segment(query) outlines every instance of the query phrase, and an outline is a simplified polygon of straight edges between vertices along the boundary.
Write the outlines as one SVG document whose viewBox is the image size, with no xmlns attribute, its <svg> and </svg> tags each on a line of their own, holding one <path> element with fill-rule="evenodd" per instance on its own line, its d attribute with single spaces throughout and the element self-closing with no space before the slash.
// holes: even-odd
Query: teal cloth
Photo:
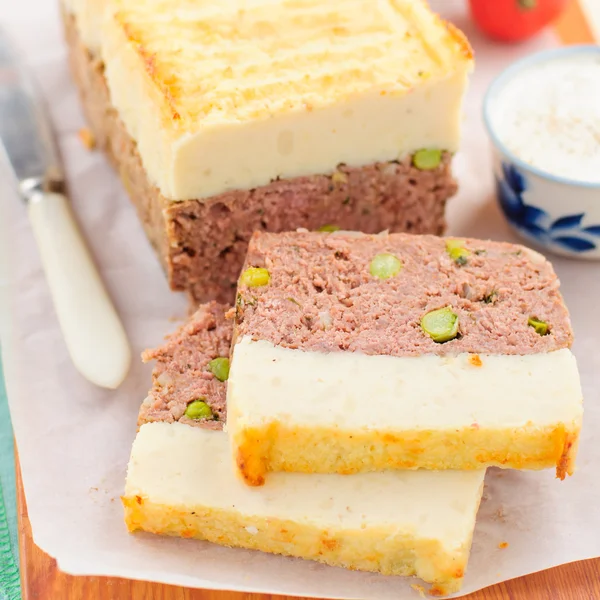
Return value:
<svg viewBox="0 0 600 600">
<path fill-rule="evenodd" d="M 15 481 L 13 436 L 4 383 L 2 368 L 0 362 L 0 600 L 21 600 L 17 530 L 16 490 Z"/>
</svg>

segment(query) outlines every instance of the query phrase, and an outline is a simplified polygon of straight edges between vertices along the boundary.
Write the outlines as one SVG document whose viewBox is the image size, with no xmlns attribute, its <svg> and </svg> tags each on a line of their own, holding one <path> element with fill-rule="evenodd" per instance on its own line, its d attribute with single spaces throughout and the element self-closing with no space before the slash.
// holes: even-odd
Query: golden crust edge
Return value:
<svg viewBox="0 0 600 600">
<path fill-rule="evenodd" d="M 575 422 L 569 427 L 562 423 L 543 427 L 528 426 L 518 429 L 488 429 L 471 427 L 446 431 L 418 430 L 398 432 L 361 431 L 343 432 L 335 429 L 292 426 L 279 422 L 271 422 L 262 427 L 246 427 L 237 425 L 233 430 L 232 441 L 238 469 L 243 479 L 251 485 L 262 485 L 268 471 L 349 474 L 370 471 L 422 468 L 440 470 L 447 469 L 470 470 L 493 466 L 523 470 L 538 470 L 555 467 L 558 478 L 563 479 L 574 472 L 581 423 Z M 310 455 L 306 448 L 321 447 L 321 452 Z"/>
<path fill-rule="evenodd" d="M 105 19 L 105 28 L 112 27 L 114 36 L 117 31 L 122 38 L 123 46 L 139 66 L 148 89 L 148 97 L 154 100 L 158 105 L 162 114 L 162 123 L 165 128 L 171 126 L 178 133 L 190 131 L 195 127 L 189 109 L 177 102 L 181 94 L 177 88 L 170 80 L 172 76 L 164 65 L 159 64 L 156 53 L 152 52 L 144 40 L 144 30 L 138 25 L 129 21 L 127 11 L 116 5 Z M 464 33 L 457 27 L 440 16 L 425 2 L 431 22 L 427 24 L 421 17 L 415 18 L 413 13 L 414 7 L 404 17 L 413 22 L 418 29 L 426 48 L 429 44 L 426 33 L 434 28 L 444 46 L 444 50 L 450 55 L 445 58 L 445 73 L 440 75 L 440 80 L 460 69 L 460 64 L 468 64 L 468 71 L 472 70 L 474 55 L 473 49 Z"/>
<path fill-rule="evenodd" d="M 224 546 L 258 550 L 263 552 L 312 560 L 332 566 L 396 576 L 416 576 L 431 584 L 439 596 L 460 591 L 470 552 L 472 534 L 455 551 L 447 551 L 435 540 L 405 536 L 391 536 L 386 528 L 370 528 L 359 530 L 332 530 L 298 522 L 273 518 L 247 517 L 236 512 L 204 507 L 170 506 L 156 502 L 141 494 L 126 494 L 121 498 L 124 508 L 125 522 L 129 532 L 143 531 L 156 534 L 203 540 Z"/>
</svg>

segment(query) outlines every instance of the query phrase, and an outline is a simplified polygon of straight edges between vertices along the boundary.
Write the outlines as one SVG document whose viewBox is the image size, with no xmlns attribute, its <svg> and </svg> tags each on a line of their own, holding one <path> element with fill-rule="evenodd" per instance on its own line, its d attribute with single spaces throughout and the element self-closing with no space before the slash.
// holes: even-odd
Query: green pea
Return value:
<svg viewBox="0 0 600 600">
<path fill-rule="evenodd" d="M 534 328 L 535 332 L 541 336 L 546 336 L 549 332 L 549 326 L 545 321 L 540 320 L 536 317 L 528 317 L 528 325 Z"/>
<path fill-rule="evenodd" d="M 217 357 L 212 360 L 208 363 L 208 367 L 210 371 L 214 374 L 217 379 L 222 382 L 227 380 L 229 376 L 229 372 L 230 366 L 229 358 L 225 357 Z"/>
<path fill-rule="evenodd" d="M 321 232 L 332 232 L 339 231 L 340 227 L 336 225 L 331 224 L 327 224 L 322 226 L 316 231 Z"/>
<path fill-rule="evenodd" d="M 420 170 L 431 170 L 437 168 L 441 162 L 442 158 L 442 154 L 441 150 L 435 149 L 422 149 L 413 154 L 413 163 L 416 168 Z"/>
<path fill-rule="evenodd" d="M 254 267 L 250 267 L 243 272 L 240 279 L 241 284 L 250 287 L 259 287 L 267 285 L 270 281 L 270 276 L 269 272 L 266 268 Z"/>
<path fill-rule="evenodd" d="M 470 253 L 471 252 L 464 247 L 464 240 L 452 239 L 448 239 L 446 242 L 446 250 L 451 259 L 458 265 L 461 266 L 467 264 Z"/>
<path fill-rule="evenodd" d="M 392 254 L 388 253 L 382 253 L 375 256 L 372 260 L 369 268 L 370 274 L 381 279 L 388 279 L 398 274 L 403 266 L 400 260 Z"/>
<path fill-rule="evenodd" d="M 213 414 L 210 408 L 203 399 L 198 399 L 189 403 L 186 408 L 185 412 L 185 416 L 191 419 L 197 420 L 204 419 L 213 419 Z"/>
<path fill-rule="evenodd" d="M 424 332 L 432 338 L 435 343 L 442 343 L 454 339 L 458 334 L 459 320 L 458 315 L 454 313 L 450 307 L 445 307 L 440 309 L 434 310 L 424 315 L 421 320 L 421 326 Z"/>
</svg>

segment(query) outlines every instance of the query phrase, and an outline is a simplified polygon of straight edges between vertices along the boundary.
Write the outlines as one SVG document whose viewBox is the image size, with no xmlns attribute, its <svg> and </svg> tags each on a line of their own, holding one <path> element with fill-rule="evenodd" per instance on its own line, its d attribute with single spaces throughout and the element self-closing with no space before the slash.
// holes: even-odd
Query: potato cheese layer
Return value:
<svg viewBox="0 0 600 600">
<path fill-rule="evenodd" d="M 251 0 L 223 0 L 218 3 L 194 0 L 116 0 L 102 30 L 102 56 L 112 101 L 138 148 L 148 176 L 166 198 L 180 200 L 207 198 L 229 190 L 261 187 L 276 179 L 332 173 L 340 163 L 353 167 L 401 159 L 424 147 L 454 152 L 458 147 L 462 99 L 472 62 L 471 51 L 463 35 L 433 14 L 424 3 L 410 0 Z"/>
<path fill-rule="evenodd" d="M 142 425 L 133 445 L 124 498 L 126 524 L 130 531 L 143 530 L 155 533 L 202 539 L 220 544 L 316 560 L 330 565 L 394 575 L 415 575 L 432 584 L 438 595 L 458 591 L 466 568 L 476 516 L 483 487 L 484 471 L 458 472 L 411 471 L 388 473 L 373 473 L 350 476 L 275 473 L 261 489 L 248 487 L 235 475 L 227 434 L 178 423 L 155 422 Z"/>
<path fill-rule="evenodd" d="M 239 467 L 250 484 L 260 484 L 267 470 L 279 471 L 351 473 L 387 469 L 474 469 L 491 466 L 531 469 L 556 467 L 560 477 L 572 473 L 581 421 L 581 391 L 575 358 L 567 348 L 544 354 L 517 356 L 459 354 L 454 357 L 425 356 L 417 357 L 370 356 L 354 352 L 325 353 L 286 349 L 244 337 L 236 345 L 228 392 L 228 422 Z"/>
</svg>

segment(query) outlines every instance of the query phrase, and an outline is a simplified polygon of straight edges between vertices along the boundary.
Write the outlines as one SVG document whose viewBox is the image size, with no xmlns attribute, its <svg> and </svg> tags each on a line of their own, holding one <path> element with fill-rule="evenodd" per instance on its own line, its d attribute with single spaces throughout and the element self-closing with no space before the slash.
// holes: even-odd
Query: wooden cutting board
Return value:
<svg viewBox="0 0 600 600">
<path fill-rule="evenodd" d="M 19 468 L 17 463 L 17 497 L 19 516 L 19 538 L 23 600 L 272 600 L 293 600 L 288 597 L 188 589 L 153 583 L 114 578 L 70 576 L 59 571 L 55 561 L 38 548 L 33 542 Z M 494 586 L 468 596 L 464 600 L 600 600 L 600 558 L 563 566 Z M 592 33 L 576 0 L 572 0 L 568 8 L 554 28 L 564 44 L 593 43 Z M 532 539 L 532 551 L 542 552 L 543 548 L 536 547 L 536 542 Z M 415 599 L 420 597 L 415 590 Z"/>
</svg>

